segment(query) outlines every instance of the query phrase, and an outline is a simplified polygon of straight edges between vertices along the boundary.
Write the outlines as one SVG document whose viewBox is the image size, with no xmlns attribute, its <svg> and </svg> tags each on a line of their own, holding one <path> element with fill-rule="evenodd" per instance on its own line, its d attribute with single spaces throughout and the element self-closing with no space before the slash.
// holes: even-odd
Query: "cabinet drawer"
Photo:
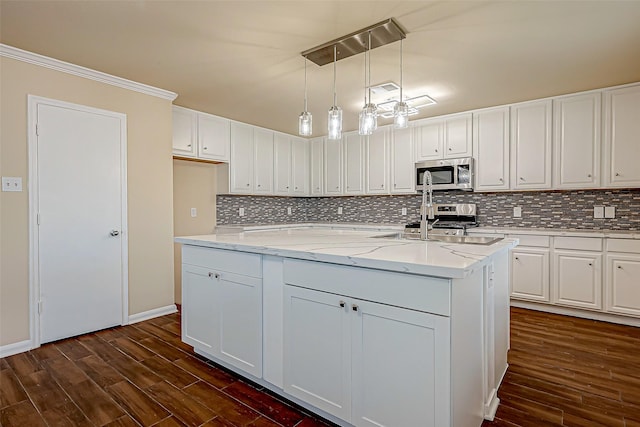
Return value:
<svg viewBox="0 0 640 427">
<path fill-rule="evenodd" d="M 223 271 L 259 278 L 262 277 L 262 268 L 261 255 L 240 252 L 186 245 L 183 245 L 182 254 L 182 263 Z"/>
<path fill-rule="evenodd" d="M 284 282 L 288 284 L 340 295 L 446 316 L 450 316 L 450 280 L 410 274 L 397 273 L 356 267 L 352 267 L 308 261 L 284 259 Z"/>
<path fill-rule="evenodd" d="M 602 251 L 602 239 L 600 238 L 567 237 L 554 237 L 554 248 L 561 249 L 570 249 L 592 251 Z"/>
<path fill-rule="evenodd" d="M 512 234 L 507 236 L 510 238 L 515 238 L 519 239 L 519 246 L 548 247 L 550 246 L 550 236 L 530 235 Z"/>
<path fill-rule="evenodd" d="M 630 239 L 607 239 L 607 250 L 611 252 L 620 252 L 635 253 L 640 254 L 640 240 Z"/>
</svg>

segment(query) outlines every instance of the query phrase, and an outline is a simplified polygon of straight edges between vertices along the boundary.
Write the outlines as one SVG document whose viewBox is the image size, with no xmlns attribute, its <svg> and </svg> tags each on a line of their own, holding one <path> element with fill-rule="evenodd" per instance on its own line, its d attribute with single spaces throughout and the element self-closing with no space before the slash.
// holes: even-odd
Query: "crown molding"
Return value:
<svg viewBox="0 0 640 427">
<path fill-rule="evenodd" d="M 29 63 L 62 72 L 88 79 L 122 88 L 172 101 L 176 99 L 178 95 L 176 93 L 111 75 L 98 71 L 30 52 L 10 46 L 4 44 L 0 44 L 0 57 L 5 57 Z"/>
</svg>

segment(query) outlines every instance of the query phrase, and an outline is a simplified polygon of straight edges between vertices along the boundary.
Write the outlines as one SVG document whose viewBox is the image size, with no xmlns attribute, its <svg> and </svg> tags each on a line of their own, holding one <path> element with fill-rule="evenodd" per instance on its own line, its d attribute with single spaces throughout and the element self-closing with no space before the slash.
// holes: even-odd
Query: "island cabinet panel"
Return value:
<svg viewBox="0 0 640 427">
<path fill-rule="evenodd" d="M 261 255 L 238 253 L 231 251 L 183 246 L 183 321 L 182 340 L 208 355 L 215 357 L 256 377 L 262 377 L 262 302 Z"/>
</svg>

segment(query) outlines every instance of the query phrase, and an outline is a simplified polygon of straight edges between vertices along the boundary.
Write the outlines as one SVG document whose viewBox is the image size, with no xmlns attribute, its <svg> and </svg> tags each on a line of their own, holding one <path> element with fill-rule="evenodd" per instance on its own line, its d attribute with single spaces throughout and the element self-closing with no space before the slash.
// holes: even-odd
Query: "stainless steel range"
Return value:
<svg viewBox="0 0 640 427">
<path fill-rule="evenodd" d="M 433 235 L 467 235 L 467 229 L 478 226 L 475 204 L 434 204 L 434 219 L 429 221 L 429 226 L 433 228 L 429 233 Z M 420 222 L 416 222 L 405 225 L 405 235 L 419 235 L 420 231 Z"/>
</svg>

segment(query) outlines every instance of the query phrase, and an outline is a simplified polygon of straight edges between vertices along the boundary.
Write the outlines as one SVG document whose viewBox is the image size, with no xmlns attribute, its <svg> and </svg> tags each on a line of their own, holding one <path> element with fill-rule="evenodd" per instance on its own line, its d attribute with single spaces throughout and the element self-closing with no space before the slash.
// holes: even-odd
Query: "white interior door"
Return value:
<svg viewBox="0 0 640 427">
<path fill-rule="evenodd" d="M 124 164 L 126 119 L 124 115 L 66 104 L 36 101 L 37 182 L 37 261 L 39 289 L 40 339 L 42 343 L 122 324 L 124 319 L 125 297 L 124 280 L 126 243 L 123 210 L 125 185 Z"/>
</svg>

